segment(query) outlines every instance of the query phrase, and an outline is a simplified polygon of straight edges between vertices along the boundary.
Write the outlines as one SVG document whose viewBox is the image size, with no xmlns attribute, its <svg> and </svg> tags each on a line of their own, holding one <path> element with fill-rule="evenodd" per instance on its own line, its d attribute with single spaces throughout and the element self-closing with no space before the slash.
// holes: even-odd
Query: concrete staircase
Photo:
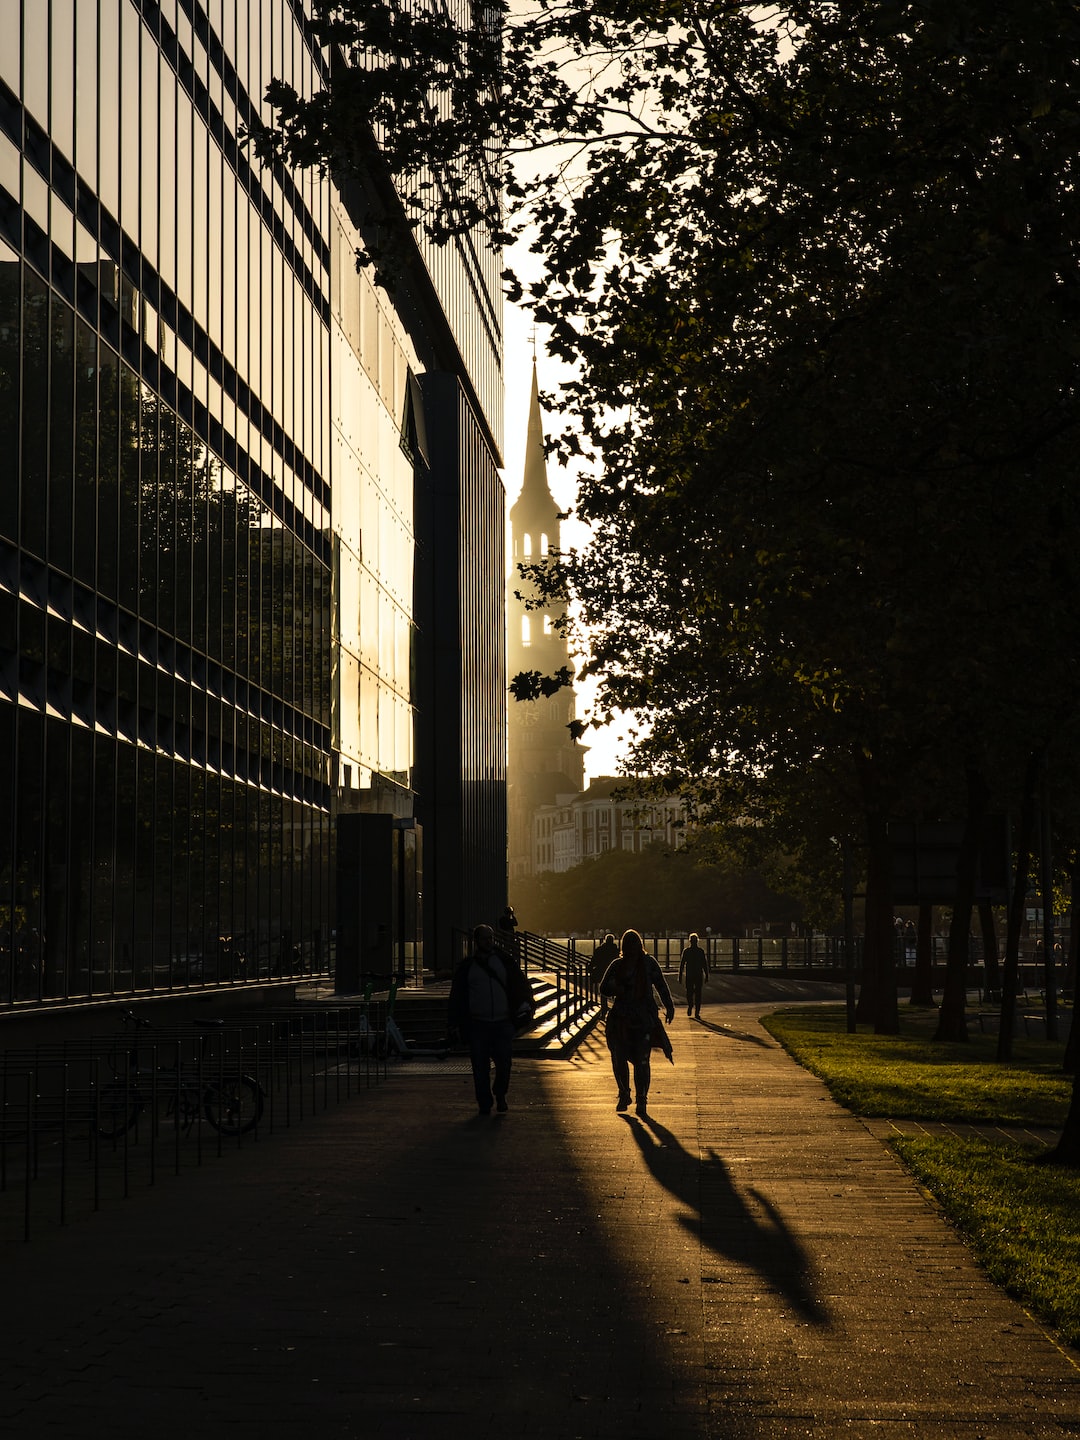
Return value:
<svg viewBox="0 0 1080 1440">
<path fill-rule="evenodd" d="M 530 977 L 536 1000 L 536 1011 L 533 1024 L 519 1035 L 515 1043 L 515 1052 L 558 1058 L 568 1056 L 596 1024 L 600 1014 L 599 1005 L 575 993 L 559 976 L 533 973 Z M 397 992 L 394 1007 L 394 1019 L 410 1050 L 420 1054 L 447 1050 L 446 1017 L 449 984 L 442 983 L 418 989 L 403 989 Z"/>
</svg>

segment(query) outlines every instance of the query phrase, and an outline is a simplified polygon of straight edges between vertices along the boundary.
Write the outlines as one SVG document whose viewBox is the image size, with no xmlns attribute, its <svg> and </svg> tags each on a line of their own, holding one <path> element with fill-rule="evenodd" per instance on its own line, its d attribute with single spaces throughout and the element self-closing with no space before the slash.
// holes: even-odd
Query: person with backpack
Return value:
<svg viewBox="0 0 1080 1440">
<path fill-rule="evenodd" d="M 482 923 L 474 928 L 472 949 L 453 974 L 448 1005 L 448 1029 L 451 1039 L 458 1035 L 469 1047 L 476 1102 L 480 1115 L 490 1115 L 493 1105 L 499 1113 L 507 1111 L 514 1033 L 533 1017 L 532 988 L 514 958 L 496 947 L 493 927 Z"/>
</svg>

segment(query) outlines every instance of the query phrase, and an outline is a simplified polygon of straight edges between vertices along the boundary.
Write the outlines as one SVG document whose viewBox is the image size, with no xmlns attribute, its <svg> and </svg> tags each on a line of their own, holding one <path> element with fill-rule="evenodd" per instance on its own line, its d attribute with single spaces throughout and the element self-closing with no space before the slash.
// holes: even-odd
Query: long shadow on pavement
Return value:
<svg viewBox="0 0 1080 1440">
<path fill-rule="evenodd" d="M 642 1120 L 624 1116 L 653 1177 L 687 1207 L 687 1213 L 678 1218 L 684 1227 L 701 1235 L 702 1243 L 719 1257 L 754 1269 L 799 1315 L 812 1324 L 826 1328 L 830 1323 L 828 1312 L 814 1295 L 815 1282 L 809 1259 L 775 1207 L 756 1189 L 742 1191 L 736 1186 L 722 1158 L 712 1149 L 703 1160 L 689 1153 L 668 1129 L 650 1116 Z M 751 1199 L 762 1215 L 755 1214 L 745 1197 Z"/>
<path fill-rule="evenodd" d="M 695 1023 L 703 1028 L 723 1037 L 737 1040 L 757 1046 L 764 1049 L 771 1048 L 771 1042 L 757 1035 L 741 1030 L 737 1030 L 727 1024 L 718 1024 L 699 1018 Z"/>
</svg>

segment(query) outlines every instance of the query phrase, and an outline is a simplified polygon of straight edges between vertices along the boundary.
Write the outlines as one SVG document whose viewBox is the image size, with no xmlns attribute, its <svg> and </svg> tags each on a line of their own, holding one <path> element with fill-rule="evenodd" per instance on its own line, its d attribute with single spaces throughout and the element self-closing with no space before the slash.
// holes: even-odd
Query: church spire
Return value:
<svg viewBox="0 0 1080 1440">
<path fill-rule="evenodd" d="M 554 546 L 558 532 L 558 507 L 550 491 L 547 475 L 542 414 L 540 405 L 536 359 L 534 355 L 533 362 L 529 413 L 522 488 L 511 512 L 512 523 L 520 530 L 548 534 Z"/>
<path fill-rule="evenodd" d="M 528 426 L 521 492 L 510 512 L 512 564 L 507 587 L 507 645 L 510 674 L 533 671 L 550 676 L 571 663 L 567 639 L 555 616 L 542 607 L 530 609 L 524 597 L 536 591 L 517 567 L 538 561 L 560 548 L 560 509 L 549 490 L 536 362 L 534 357 Z M 552 696 L 510 705 L 508 747 L 509 868 L 512 879 L 533 872 L 533 817 L 538 807 L 552 803 L 558 794 L 582 792 L 584 785 L 584 748 L 573 739 L 569 727 L 576 717 L 573 688 L 563 689 Z"/>
</svg>

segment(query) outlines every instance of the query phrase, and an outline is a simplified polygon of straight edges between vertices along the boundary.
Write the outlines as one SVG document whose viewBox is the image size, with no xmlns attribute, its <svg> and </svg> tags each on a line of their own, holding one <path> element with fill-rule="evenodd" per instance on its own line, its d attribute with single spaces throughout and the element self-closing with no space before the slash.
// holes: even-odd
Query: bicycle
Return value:
<svg viewBox="0 0 1080 1440">
<path fill-rule="evenodd" d="M 212 1058 L 205 1067 L 214 1073 L 207 1076 L 202 1062 L 207 1036 L 198 1037 L 198 1058 L 181 1064 L 178 1041 L 176 1064 L 166 1065 L 144 1063 L 139 1031 L 154 1029 L 149 1021 L 129 1011 L 122 1016 L 124 1025 L 136 1027 L 134 1036 L 121 1055 L 114 1052 L 107 1057 L 114 1078 L 102 1087 L 97 1110 L 97 1131 L 104 1139 L 117 1139 L 136 1125 L 142 1111 L 155 1108 L 157 1099 L 164 1095 L 166 1115 L 175 1119 L 186 1133 L 200 1117 L 224 1135 L 237 1136 L 253 1130 L 263 1116 L 264 1094 L 258 1080 L 237 1071 L 224 1072 Z"/>
</svg>

